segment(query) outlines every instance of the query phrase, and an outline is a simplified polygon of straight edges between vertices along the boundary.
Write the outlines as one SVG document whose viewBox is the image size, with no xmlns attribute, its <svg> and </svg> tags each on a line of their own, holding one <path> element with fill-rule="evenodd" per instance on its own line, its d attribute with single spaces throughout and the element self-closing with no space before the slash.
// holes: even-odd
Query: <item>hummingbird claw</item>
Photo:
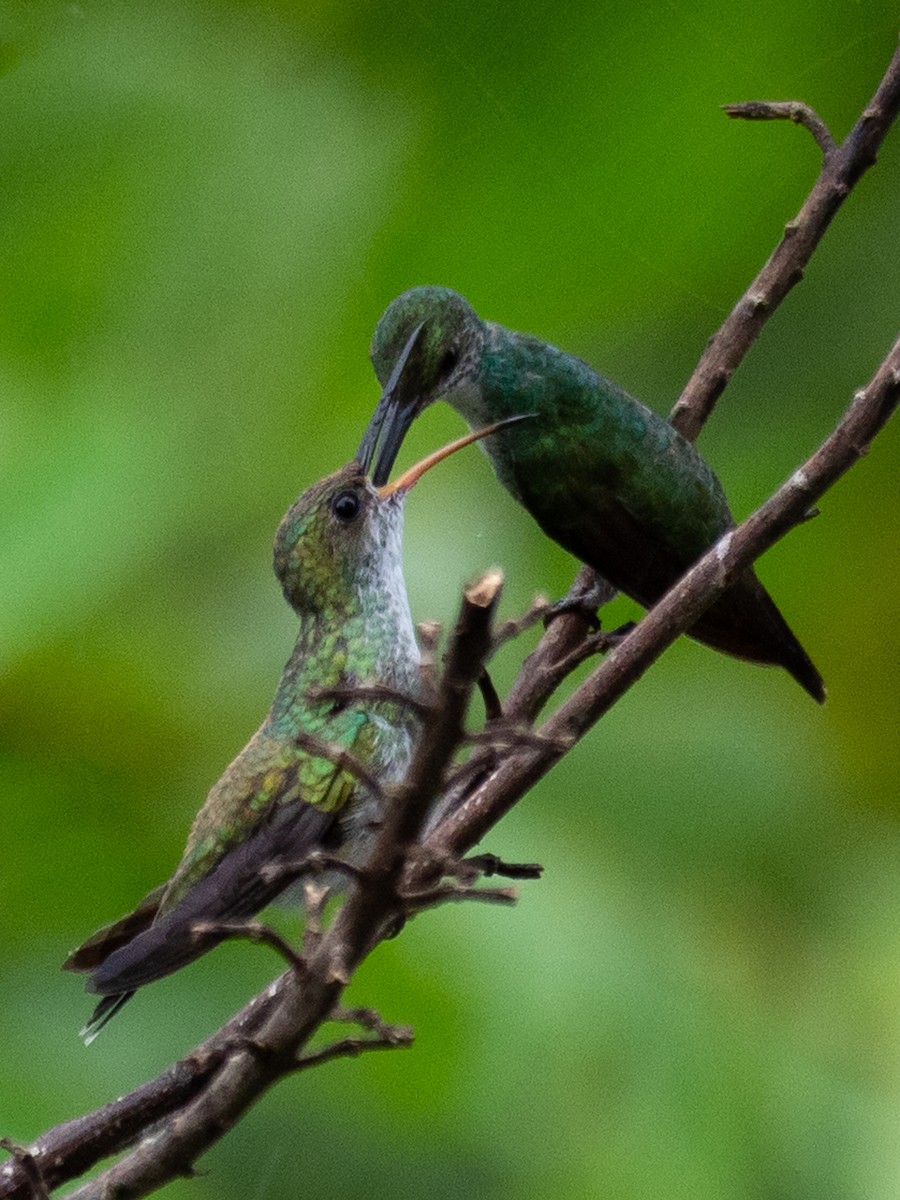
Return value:
<svg viewBox="0 0 900 1200">
<path fill-rule="evenodd" d="M 583 571 L 578 574 L 567 594 L 563 598 L 551 605 L 544 618 L 545 630 L 558 617 L 569 614 L 581 616 L 594 631 L 601 629 L 597 611 L 616 596 L 616 592 L 606 581 L 592 570 Z"/>
</svg>

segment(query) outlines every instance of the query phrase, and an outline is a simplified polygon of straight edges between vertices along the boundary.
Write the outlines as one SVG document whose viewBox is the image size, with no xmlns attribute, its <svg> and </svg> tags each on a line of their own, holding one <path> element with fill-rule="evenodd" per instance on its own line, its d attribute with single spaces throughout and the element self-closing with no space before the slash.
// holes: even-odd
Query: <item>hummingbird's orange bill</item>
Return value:
<svg viewBox="0 0 900 1200">
<path fill-rule="evenodd" d="M 463 436 L 435 451 L 405 471 L 395 480 L 376 489 L 381 498 L 385 498 L 399 491 L 407 491 L 415 485 L 424 473 L 443 460 L 459 450 L 492 434 L 507 426 L 529 418 L 532 413 L 516 415 L 499 421 Z"/>
</svg>

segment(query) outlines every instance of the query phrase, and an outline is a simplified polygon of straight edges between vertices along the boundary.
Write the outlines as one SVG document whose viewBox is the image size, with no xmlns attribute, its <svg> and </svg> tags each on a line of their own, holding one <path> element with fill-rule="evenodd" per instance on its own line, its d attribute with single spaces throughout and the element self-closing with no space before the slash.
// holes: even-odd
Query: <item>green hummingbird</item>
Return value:
<svg viewBox="0 0 900 1200">
<path fill-rule="evenodd" d="M 263 724 L 210 791 L 193 824 L 182 859 L 172 877 L 145 897 L 132 913 L 97 932 L 67 958 L 63 969 L 89 973 L 86 989 L 102 997 L 82 1034 L 88 1044 L 139 987 L 171 973 L 214 947 L 224 935 L 196 930 L 201 925 L 246 920 L 287 887 L 276 868 L 302 860 L 317 848 L 342 855 L 349 863 L 362 864 L 370 851 L 381 816 L 379 798 L 359 773 L 318 753 L 314 738 L 345 749 L 382 788 L 402 778 L 410 762 L 419 724 L 411 706 L 392 699 L 353 698 L 353 688 L 380 686 L 418 700 L 424 699 L 419 654 L 402 572 L 401 551 L 404 497 L 424 473 L 443 458 L 499 428 L 497 423 L 431 454 L 392 482 L 375 487 L 366 474 L 371 457 L 351 462 L 304 492 L 281 520 L 274 543 L 274 569 L 285 596 L 300 620 L 297 640 Z"/>
<path fill-rule="evenodd" d="M 375 484 L 390 470 L 409 425 L 427 404 L 443 398 L 473 427 L 516 413 L 533 414 L 533 419 L 481 444 L 503 486 L 532 514 L 546 534 L 646 608 L 652 606 L 734 523 L 721 484 L 695 447 L 662 418 L 582 360 L 536 338 L 481 320 L 464 297 L 445 287 L 415 287 L 393 300 L 377 324 L 371 347 L 372 363 L 383 390 L 358 452 L 365 457 L 381 446 Z M 689 635 L 713 648 L 755 663 L 782 665 L 817 702 L 825 701 L 824 681 L 752 569 L 748 570 L 692 627 Z"/>
</svg>

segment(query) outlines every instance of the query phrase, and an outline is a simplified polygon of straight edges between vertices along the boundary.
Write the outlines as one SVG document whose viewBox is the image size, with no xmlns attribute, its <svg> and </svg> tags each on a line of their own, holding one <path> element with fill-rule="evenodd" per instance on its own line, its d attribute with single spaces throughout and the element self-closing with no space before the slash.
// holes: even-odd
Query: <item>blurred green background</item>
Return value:
<svg viewBox="0 0 900 1200">
<path fill-rule="evenodd" d="M 295 493 L 351 456 L 378 392 L 366 356 L 371 329 L 388 300 L 412 283 L 444 283 L 466 293 L 481 314 L 574 350 L 666 413 L 705 344 L 797 210 L 820 166 L 813 139 L 790 124 L 732 124 L 717 106 L 743 99 L 805 98 L 842 138 L 873 92 L 897 44 L 894 3 L 639 5 L 578 0 L 564 7 L 397 4 L 7 3 L 0 12 L 0 752 L 3 859 L 0 875 L 0 1133 L 21 1139 L 125 1092 L 189 1048 L 280 969 L 268 951 L 231 945 L 140 996 L 89 1051 L 75 1036 L 91 1004 L 58 963 L 84 935 L 128 908 L 173 868 L 204 792 L 263 717 L 295 628 L 270 573 L 271 534 Z M 489 850 L 547 866 L 513 912 L 462 906 L 421 918 L 365 964 L 351 995 L 418 1031 L 414 1050 L 340 1063 L 282 1084 L 203 1163 L 205 1177 L 169 1186 L 166 1197 L 420 1197 L 752 1200 L 889 1199 L 900 1195 L 900 801 L 898 797 L 898 424 L 822 503 L 822 515 L 767 554 L 759 570 L 827 680 L 831 698 L 820 712 L 785 674 L 735 663 L 682 639 L 566 761 L 488 839 Z M 700 439 L 742 517 L 818 444 L 897 335 L 899 303 L 900 132 L 897 128 L 743 367 Z M 407 570 L 415 617 L 451 618 L 462 579 L 496 562 L 508 572 L 504 613 L 516 614 L 537 591 L 562 594 L 575 567 L 508 499 L 474 450 L 433 473 L 408 504 Z M 462 431 L 458 417 L 438 405 L 412 431 L 403 462 Z M 497 673 L 507 683 L 525 646 L 507 649 Z"/>
</svg>

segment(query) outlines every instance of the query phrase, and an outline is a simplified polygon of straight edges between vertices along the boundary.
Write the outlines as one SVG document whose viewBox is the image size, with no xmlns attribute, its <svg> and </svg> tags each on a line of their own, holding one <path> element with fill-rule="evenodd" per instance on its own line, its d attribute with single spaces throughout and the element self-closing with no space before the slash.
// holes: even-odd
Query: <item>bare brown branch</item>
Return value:
<svg viewBox="0 0 900 1200">
<path fill-rule="evenodd" d="M 898 49 L 872 99 L 840 147 L 828 147 L 821 173 L 796 218 L 788 223 L 780 243 L 710 342 L 671 413 L 670 421 L 687 439 L 694 440 L 731 377 L 770 316 L 795 284 L 802 280 L 804 268 L 840 206 L 863 173 L 876 162 L 876 154 L 900 107 L 900 53 Z M 822 145 L 822 130 L 816 134 L 815 122 L 805 116 L 813 111 L 795 101 L 764 105 L 754 101 L 749 112 L 733 112 L 743 106 L 731 106 L 726 111 L 746 117 L 788 117 L 805 125 Z"/>
<path fill-rule="evenodd" d="M 216 1073 L 234 1040 L 251 1035 L 277 996 L 277 985 L 253 999 L 229 1022 L 184 1058 L 170 1066 L 154 1079 L 125 1096 L 90 1113 L 59 1124 L 23 1149 L 38 1165 L 47 1188 L 52 1189 L 82 1174 L 96 1163 L 130 1145 L 141 1133 L 169 1115 L 184 1108 Z M 0 1170 L 0 1195 L 6 1200 L 28 1200 L 32 1195 L 26 1175 L 17 1164 L 4 1163 Z"/>
</svg>

